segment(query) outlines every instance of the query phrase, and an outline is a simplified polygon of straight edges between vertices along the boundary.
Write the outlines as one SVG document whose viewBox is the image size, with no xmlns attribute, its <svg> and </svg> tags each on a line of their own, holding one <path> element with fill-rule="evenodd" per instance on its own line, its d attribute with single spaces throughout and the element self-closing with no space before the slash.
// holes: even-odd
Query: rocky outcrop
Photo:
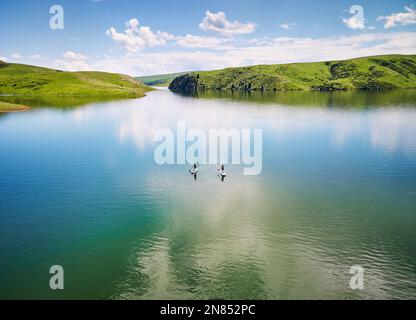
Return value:
<svg viewBox="0 0 416 320">
<path fill-rule="evenodd" d="M 179 93 L 188 94 L 192 94 L 197 92 L 198 84 L 198 77 L 191 74 L 186 74 L 178 77 L 173 80 L 169 86 L 169 88 L 172 92 Z"/>
</svg>

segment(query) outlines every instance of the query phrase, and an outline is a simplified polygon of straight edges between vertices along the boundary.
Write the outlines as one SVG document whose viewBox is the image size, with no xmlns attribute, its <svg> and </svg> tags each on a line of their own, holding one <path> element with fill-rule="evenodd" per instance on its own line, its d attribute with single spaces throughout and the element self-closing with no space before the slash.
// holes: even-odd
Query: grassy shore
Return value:
<svg viewBox="0 0 416 320">
<path fill-rule="evenodd" d="M 10 103 L 0 101 L 0 113 L 10 112 L 14 112 L 25 111 L 29 109 L 29 107 L 23 105 Z"/>
</svg>

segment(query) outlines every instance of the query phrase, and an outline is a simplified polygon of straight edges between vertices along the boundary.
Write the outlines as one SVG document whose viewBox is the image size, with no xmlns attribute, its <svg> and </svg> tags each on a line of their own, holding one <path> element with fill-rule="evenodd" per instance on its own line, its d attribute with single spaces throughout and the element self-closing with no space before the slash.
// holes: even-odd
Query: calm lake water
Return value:
<svg viewBox="0 0 416 320">
<path fill-rule="evenodd" d="M 206 93 L 197 98 L 180 96 L 162 90 L 149 93 L 147 98 L 85 105 L 56 109 L 40 107 L 52 104 L 47 101 L 33 101 L 34 108 L 29 112 L 0 115 L 0 298 L 19 298 L 186 299 L 334 299 L 416 298 L 416 92 L 398 91 L 386 93 L 308 93 L 244 94 Z M 259 128 L 263 130 L 263 172 L 258 176 L 243 176 L 241 166 L 227 166 L 228 176 L 223 183 L 216 177 L 216 166 L 202 166 L 197 182 L 187 173 L 189 165 L 157 166 L 154 160 L 154 132 L 162 127 L 176 130 L 177 120 L 186 121 L 187 128 Z M 49 267 L 62 264 L 65 271 L 65 290 L 58 292 L 49 290 Z M 350 268 L 360 264 L 365 270 L 363 291 L 350 290 Z M 52 101 L 64 107 L 66 102 Z M 7 97 L 15 101 L 27 99 Z"/>
</svg>

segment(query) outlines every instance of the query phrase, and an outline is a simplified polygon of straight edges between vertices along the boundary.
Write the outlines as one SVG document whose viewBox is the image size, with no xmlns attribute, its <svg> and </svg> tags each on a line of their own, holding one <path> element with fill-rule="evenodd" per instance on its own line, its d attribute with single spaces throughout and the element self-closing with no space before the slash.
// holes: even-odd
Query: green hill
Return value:
<svg viewBox="0 0 416 320">
<path fill-rule="evenodd" d="M 182 75 L 187 74 L 187 72 L 183 72 L 179 73 L 165 74 L 157 75 L 138 77 L 134 78 L 148 86 L 154 86 L 167 87 L 170 85 L 171 81 L 178 77 Z"/>
<path fill-rule="evenodd" d="M 43 97 L 60 97 L 77 98 L 94 100 L 115 99 L 143 97 L 150 88 L 137 81 L 133 78 L 125 75 L 100 72 L 67 72 L 34 66 L 18 64 L 11 64 L 0 61 L 0 95 L 15 95 Z"/>
<path fill-rule="evenodd" d="M 378 90 L 407 88 L 416 88 L 416 55 L 386 55 L 358 58 L 349 60 L 307 63 L 299 63 L 275 65 L 261 65 L 248 67 L 230 68 L 220 70 L 201 72 L 194 72 L 175 78 L 170 85 L 171 91 L 186 93 L 201 90 L 269 91 L 292 90 L 316 90 L 321 91 L 344 90 Z"/>
</svg>

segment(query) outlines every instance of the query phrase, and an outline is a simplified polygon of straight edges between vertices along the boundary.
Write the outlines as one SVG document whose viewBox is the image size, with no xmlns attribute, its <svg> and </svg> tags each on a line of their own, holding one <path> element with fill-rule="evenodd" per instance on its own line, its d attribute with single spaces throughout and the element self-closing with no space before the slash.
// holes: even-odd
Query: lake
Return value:
<svg viewBox="0 0 416 320">
<path fill-rule="evenodd" d="M 30 112 L 0 115 L 0 298 L 103 299 L 416 299 L 416 93 L 412 91 L 396 91 L 380 93 L 350 92 L 321 93 L 315 92 L 296 92 L 253 94 L 207 92 L 195 97 L 184 97 L 160 89 L 141 99 L 83 104 L 36 100 Z M 228 175 L 223 182 L 216 176 L 216 166 L 202 166 L 196 182 L 188 173 L 189 165 L 156 165 L 154 133 L 161 128 L 176 130 L 177 121 L 185 121 L 188 128 L 258 128 L 263 130 L 263 169 L 259 176 L 244 176 L 241 165 L 226 166 Z M 65 270 L 65 289 L 60 291 L 49 290 L 49 267 L 60 264 Z M 364 290 L 350 289 L 350 268 L 357 265 L 364 267 Z M 3 96 L 3 100 L 30 102 L 27 98 Z M 61 108 L 48 108 L 55 103 Z"/>
</svg>

